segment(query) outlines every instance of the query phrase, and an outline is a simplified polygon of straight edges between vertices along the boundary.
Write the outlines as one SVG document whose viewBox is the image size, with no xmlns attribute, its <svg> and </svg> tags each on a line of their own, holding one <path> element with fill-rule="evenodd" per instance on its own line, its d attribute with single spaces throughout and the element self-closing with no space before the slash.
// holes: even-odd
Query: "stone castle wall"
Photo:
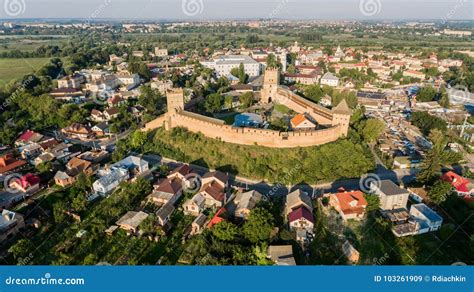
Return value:
<svg viewBox="0 0 474 292">
<path fill-rule="evenodd" d="M 337 126 L 319 130 L 300 132 L 282 132 L 264 129 L 246 128 L 239 128 L 219 123 L 205 117 L 199 118 L 196 114 L 184 111 L 180 111 L 172 114 L 167 114 L 147 124 L 144 130 L 152 130 L 162 126 L 166 126 L 166 121 L 170 123 L 169 128 L 182 127 L 192 132 L 201 133 L 207 137 L 220 140 L 225 142 L 246 145 L 256 145 L 275 148 L 285 148 L 306 147 L 320 145 L 335 141 L 341 137 L 341 127 Z"/>
</svg>

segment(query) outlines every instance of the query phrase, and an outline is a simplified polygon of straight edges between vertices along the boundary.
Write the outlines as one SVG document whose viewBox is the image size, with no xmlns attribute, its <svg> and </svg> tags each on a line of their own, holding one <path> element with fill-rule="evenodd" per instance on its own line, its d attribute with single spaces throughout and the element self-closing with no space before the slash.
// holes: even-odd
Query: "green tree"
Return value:
<svg viewBox="0 0 474 292">
<path fill-rule="evenodd" d="M 439 175 L 441 171 L 442 165 L 445 163 L 447 155 L 449 155 L 449 151 L 445 151 L 448 141 L 446 137 L 442 131 L 435 129 L 430 135 L 430 139 L 433 145 L 431 149 L 427 153 L 421 164 L 420 171 L 416 178 L 423 183 L 431 182 L 435 180 Z"/>
<path fill-rule="evenodd" d="M 359 132 L 363 138 L 367 143 L 371 144 L 375 143 L 382 133 L 385 131 L 386 127 L 384 122 L 378 119 L 371 119 L 373 118 L 362 121 L 363 122 L 359 123 L 358 128 Z"/>
<path fill-rule="evenodd" d="M 239 100 L 242 108 L 246 108 L 250 107 L 253 103 L 254 101 L 254 97 L 252 92 L 247 92 L 239 96 Z"/>
<path fill-rule="evenodd" d="M 34 247 L 29 239 L 20 239 L 13 245 L 8 249 L 8 251 L 16 260 L 27 257 L 27 256 Z"/>
<path fill-rule="evenodd" d="M 219 94 L 217 93 L 213 93 L 215 94 L 210 94 L 206 99 L 204 103 L 204 106 L 207 112 L 212 113 L 214 113 L 220 111 L 222 108 L 223 101 L 223 97 Z"/>
<path fill-rule="evenodd" d="M 429 102 L 435 100 L 437 93 L 437 91 L 431 86 L 425 86 L 421 88 L 417 94 L 416 98 L 418 102 Z"/>
<path fill-rule="evenodd" d="M 314 84 L 312 85 L 306 86 L 304 89 L 304 95 L 309 99 L 315 102 L 319 102 L 323 96 L 324 94 L 321 88 L 318 84 Z"/>
<path fill-rule="evenodd" d="M 243 229 L 243 233 L 244 237 L 248 239 L 252 243 L 256 243 L 269 240 L 273 229 L 273 224 L 274 220 L 272 215 L 266 210 L 262 208 L 257 208 L 252 210 L 248 219 L 244 224 Z"/>
<path fill-rule="evenodd" d="M 212 228 L 212 235 L 216 238 L 221 241 L 234 241 L 238 233 L 238 231 L 237 227 L 233 224 L 227 221 L 223 221 L 216 225 Z"/>
<path fill-rule="evenodd" d="M 437 204 L 440 204 L 444 202 L 450 194 L 452 187 L 449 183 L 439 180 L 434 183 L 434 184 L 429 191 L 428 194 L 431 200 Z"/>
</svg>

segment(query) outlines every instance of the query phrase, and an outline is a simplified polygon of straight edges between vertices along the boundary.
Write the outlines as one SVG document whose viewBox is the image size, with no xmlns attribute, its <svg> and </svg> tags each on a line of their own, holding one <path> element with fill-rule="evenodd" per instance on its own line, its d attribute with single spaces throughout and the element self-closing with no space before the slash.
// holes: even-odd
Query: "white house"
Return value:
<svg viewBox="0 0 474 292">
<path fill-rule="evenodd" d="M 409 191 L 405 189 L 401 188 L 390 180 L 383 180 L 378 183 L 376 182 L 370 184 L 370 191 L 380 197 L 380 210 L 393 210 L 402 208 L 406 208 L 408 200 L 409 195 Z"/>
<path fill-rule="evenodd" d="M 95 181 L 93 184 L 93 189 L 95 194 L 106 197 L 123 181 L 127 180 L 129 178 L 129 174 L 127 170 L 119 168 L 111 170 L 108 174 Z"/>
<path fill-rule="evenodd" d="M 410 210 L 410 214 L 413 219 L 419 223 L 419 227 L 418 234 L 422 234 L 425 233 L 439 230 L 443 222 L 443 218 L 431 209 L 426 205 L 422 203 L 418 204 L 412 205 Z"/>
<path fill-rule="evenodd" d="M 321 85 L 327 85 L 333 87 L 337 87 L 339 84 L 339 78 L 332 74 L 333 73 L 327 72 L 328 73 L 324 74 L 320 81 Z"/>
</svg>

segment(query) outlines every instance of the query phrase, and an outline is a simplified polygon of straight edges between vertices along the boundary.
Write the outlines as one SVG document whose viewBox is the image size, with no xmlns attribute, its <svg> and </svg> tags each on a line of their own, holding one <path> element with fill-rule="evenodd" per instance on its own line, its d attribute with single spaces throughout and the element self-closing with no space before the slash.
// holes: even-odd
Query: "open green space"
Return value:
<svg viewBox="0 0 474 292">
<path fill-rule="evenodd" d="M 342 139 L 335 142 L 315 147 L 284 149 L 278 149 L 259 146 L 247 146 L 228 143 L 208 138 L 200 134 L 192 133 L 182 128 L 176 128 L 171 131 L 166 131 L 162 128 L 158 128 L 154 133 L 150 133 L 146 143 L 141 149 L 136 149 L 132 143 L 125 141 L 119 144 L 116 155 L 131 149 L 147 152 L 159 153 L 165 157 L 171 158 L 181 161 L 218 169 L 222 171 L 251 178 L 291 184 L 302 183 L 314 184 L 318 182 L 329 181 L 336 179 L 360 177 L 374 168 L 374 160 L 369 150 L 363 146 L 348 139 Z"/>
<path fill-rule="evenodd" d="M 43 66 L 47 64 L 50 58 L 23 58 L 15 59 L 0 59 L 0 86 L 1 86 L 9 82 L 9 81 L 21 78 L 27 74 L 34 72 Z"/>
</svg>

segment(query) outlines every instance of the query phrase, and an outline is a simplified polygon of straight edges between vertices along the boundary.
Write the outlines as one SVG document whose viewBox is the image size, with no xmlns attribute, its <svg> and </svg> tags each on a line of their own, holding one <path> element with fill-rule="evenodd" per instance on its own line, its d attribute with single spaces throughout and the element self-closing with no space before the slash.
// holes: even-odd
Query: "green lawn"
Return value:
<svg viewBox="0 0 474 292">
<path fill-rule="evenodd" d="M 44 65 L 47 64 L 50 58 L 23 58 L 17 59 L 11 58 L 13 59 L 0 59 L 0 86 L 5 84 L 12 80 L 21 78 L 26 74 L 34 72 L 40 68 Z"/>
</svg>

